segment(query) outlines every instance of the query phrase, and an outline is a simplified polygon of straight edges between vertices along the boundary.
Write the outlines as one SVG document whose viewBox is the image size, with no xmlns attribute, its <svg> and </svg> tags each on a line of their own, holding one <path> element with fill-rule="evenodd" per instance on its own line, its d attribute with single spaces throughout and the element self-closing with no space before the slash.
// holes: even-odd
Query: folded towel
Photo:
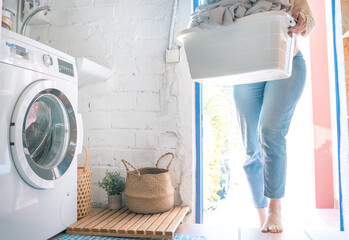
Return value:
<svg viewBox="0 0 349 240">
<path fill-rule="evenodd" d="M 211 28 L 221 26 L 226 26 L 232 24 L 236 18 L 239 18 L 253 14 L 268 11 L 282 11 L 289 12 L 291 8 L 290 0 L 223 0 L 216 2 L 214 2 L 218 0 L 206 0 L 206 3 L 211 3 L 213 4 L 202 5 L 197 7 L 196 11 L 191 15 L 191 20 L 189 26 L 190 27 Z"/>
</svg>

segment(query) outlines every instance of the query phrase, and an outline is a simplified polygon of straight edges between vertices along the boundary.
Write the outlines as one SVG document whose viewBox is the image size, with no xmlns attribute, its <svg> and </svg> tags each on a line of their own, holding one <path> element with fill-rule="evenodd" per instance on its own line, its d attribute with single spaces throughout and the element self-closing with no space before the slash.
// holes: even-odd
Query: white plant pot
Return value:
<svg viewBox="0 0 349 240">
<path fill-rule="evenodd" d="M 108 208 L 110 209 L 117 210 L 121 208 L 122 206 L 122 195 L 120 194 L 118 195 L 108 195 Z"/>
</svg>

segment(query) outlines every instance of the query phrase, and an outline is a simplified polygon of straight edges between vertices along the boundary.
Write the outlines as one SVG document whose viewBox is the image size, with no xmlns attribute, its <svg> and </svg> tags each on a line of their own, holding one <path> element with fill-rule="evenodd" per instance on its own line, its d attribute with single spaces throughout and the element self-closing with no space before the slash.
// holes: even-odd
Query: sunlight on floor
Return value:
<svg viewBox="0 0 349 240">
<path fill-rule="evenodd" d="M 206 213 L 204 217 L 204 224 L 246 228 L 259 228 L 260 224 L 258 218 L 257 212 L 252 204 L 247 182 L 243 182 L 242 184 L 233 186 L 231 191 L 228 193 L 227 198 L 219 202 L 217 209 L 211 213 Z M 284 201 L 283 210 L 283 221 L 285 229 L 302 230 L 339 230 L 339 217 L 338 210 L 332 209 L 320 209 L 308 208 L 307 205 L 300 205 L 298 204 L 294 205 L 289 201 Z"/>
</svg>

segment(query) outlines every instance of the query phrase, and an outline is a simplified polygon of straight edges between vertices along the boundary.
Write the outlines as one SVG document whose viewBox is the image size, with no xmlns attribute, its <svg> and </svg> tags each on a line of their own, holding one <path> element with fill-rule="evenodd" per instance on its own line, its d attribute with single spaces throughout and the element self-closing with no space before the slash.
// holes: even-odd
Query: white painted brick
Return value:
<svg viewBox="0 0 349 240">
<path fill-rule="evenodd" d="M 127 130 L 90 130 L 89 143 L 90 146 L 97 147 L 106 147 L 110 146 L 115 147 L 122 147 L 127 148 L 136 146 L 135 145 L 135 133 L 131 131 Z"/>
<path fill-rule="evenodd" d="M 116 5 L 116 1 L 114 0 L 95 0 L 94 3 L 95 6 L 114 6 Z"/>
<path fill-rule="evenodd" d="M 123 159 L 133 164 L 138 168 L 145 167 L 153 167 L 154 165 L 153 163 L 156 158 L 156 152 L 152 150 L 147 150 L 131 149 L 129 150 L 113 150 L 113 159 L 116 159 L 114 163 L 116 168 L 117 167 L 122 169 L 126 169 L 124 165 L 121 161 L 121 159 Z"/>
<path fill-rule="evenodd" d="M 125 60 L 128 61 L 128 65 L 127 63 L 128 68 L 133 67 L 131 66 L 135 65 L 135 58 L 133 52 L 133 51 L 130 47 L 126 46 L 125 41 L 122 41 L 118 39 L 114 39 L 113 44 L 112 42 L 113 46 L 111 53 L 111 59 L 109 59 L 115 66 L 115 60 L 123 61 L 123 59 L 127 59 Z"/>
<path fill-rule="evenodd" d="M 159 137 L 160 148 L 169 149 L 176 149 L 177 145 L 178 137 L 176 133 L 172 132 L 164 132 L 166 133 L 161 133 Z"/>
<path fill-rule="evenodd" d="M 97 184 L 92 184 L 91 189 L 91 198 L 92 206 L 94 207 L 98 207 L 98 208 L 102 207 L 107 204 L 108 199 L 107 194 L 104 189 L 100 188 Z"/>
<path fill-rule="evenodd" d="M 136 93 L 128 92 L 125 92 L 121 93 L 116 93 L 113 95 L 104 95 L 100 97 L 91 99 L 91 110 L 96 111 L 111 111 L 120 110 L 131 110 L 135 108 L 136 104 Z"/>
<path fill-rule="evenodd" d="M 137 103 L 136 110 L 139 111 L 159 111 L 160 109 L 160 101 L 159 94 L 150 92 L 139 92 L 137 96 Z"/>
<path fill-rule="evenodd" d="M 115 23 L 116 20 L 105 19 L 107 20 L 98 19 L 98 20 L 93 22 L 89 24 L 91 37 L 89 40 L 93 40 L 96 42 L 98 42 L 98 46 L 99 48 L 104 47 L 105 44 L 109 46 L 110 46 L 114 47 L 118 40 L 120 36 L 120 32 L 118 32 Z M 114 50 L 111 48 L 112 49 L 107 49 L 110 51 Z M 110 52 L 110 57 L 112 54 L 112 52 Z"/>
<path fill-rule="evenodd" d="M 164 4 L 164 3 L 170 6 L 171 6 L 171 5 L 168 0 L 139 0 L 140 3 L 147 4 Z"/>
<path fill-rule="evenodd" d="M 136 147 L 142 149 L 152 150 L 156 150 L 158 147 L 159 143 L 159 139 L 158 134 L 153 132 L 154 131 L 138 131 L 140 132 L 136 132 Z"/>
<path fill-rule="evenodd" d="M 71 23 L 71 17 L 74 13 L 74 10 L 69 8 L 65 8 L 67 9 L 61 9 L 58 11 L 54 9 L 53 10 L 49 12 L 48 16 L 49 22 L 51 25 L 58 26 L 62 26 L 70 25 Z M 53 1 L 56 2 L 56 1 L 57 0 Z"/>
<path fill-rule="evenodd" d="M 113 164 L 112 149 L 110 148 L 101 148 L 87 147 L 87 149 L 89 153 L 89 158 L 88 167 L 90 168 L 96 166 L 112 166 Z M 79 155 L 79 158 L 78 165 L 82 167 L 85 165 L 85 157 L 86 155 L 84 149 L 82 153 L 82 154 Z"/>
<path fill-rule="evenodd" d="M 139 28 L 140 28 L 139 24 L 140 20 L 134 19 L 130 19 L 116 18 L 112 23 L 112 27 L 106 32 L 111 32 L 115 34 L 115 40 L 117 41 L 116 43 L 120 42 L 121 40 L 125 42 L 126 44 L 129 40 L 130 41 L 134 40 Z"/>
<path fill-rule="evenodd" d="M 136 65 L 137 69 L 140 74 L 163 74 L 165 73 L 166 65 L 164 60 L 165 58 L 165 53 L 164 51 L 164 55 L 162 58 L 156 57 L 138 57 L 136 60 Z"/>
<path fill-rule="evenodd" d="M 121 75 L 122 74 L 130 74 L 128 75 L 136 74 L 138 71 L 136 67 L 135 61 L 134 57 L 128 57 L 124 56 L 118 57 L 120 56 L 114 56 L 116 57 L 113 61 L 114 65 L 113 66 L 113 71 L 117 74 Z M 114 57 L 113 55 L 112 57 Z"/>
<path fill-rule="evenodd" d="M 100 97 L 108 92 L 105 88 L 106 83 L 104 82 L 98 82 L 100 83 L 90 84 L 86 85 L 81 88 L 79 88 L 79 98 L 78 96 L 79 102 L 79 111 L 80 113 L 89 112 L 91 111 L 91 103 L 92 99 Z M 78 80 L 83 82 L 83 79 Z M 105 93 L 103 94 L 101 96 L 101 93 Z"/>
<path fill-rule="evenodd" d="M 47 45 L 49 44 L 48 29 L 49 29 L 48 25 L 35 25 L 33 26 L 28 26 L 26 33 L 26 35 L 35 40 L 45 44 Z"/>
<path fill-rule="evenodd" d="M 144 20 L 140 22 L 139 21 L 139 26 L 138 31 L 136 35 L 136 39 L 163 39 L 168 37 L 168 34 L 170 21 L 162 21 L 148 20 Z"/>
<path fill-rule="evenodd" d="M 146 4 L 134 3 L 132 4 L 124 4 L 120 5 L 120 4 L 116 5 L 115 12 L 115 16 L 119 17 L 120 18 L 135 19 L 148 20 L 162 20 L 166 18 L 170 18 L 167 9 L 171 9 L 172 4 L 168 5 L 165 9 L 156 4 Z"/>
<path fill-rule="evenodd" d="M 99 20 L 110 20 L 114 18 L 114 8 L 110 7 L 102 7 L 89 6 L 85 7 L 82 7 L 74 9 L 73 15 L 71 17 L 71 22 L 74 24 L 78 24 L 82 22 L 86 24 L 86 23 L 93 22 Z"/>
<path fill-rule="evenodd" d="M 70 41 L 69 44 L 69 54 L 76 57 L 82 57 L 97 56 L 98 54 L 98 45 L 91 44 L 91 42 L 87 40 L 82 40 L 84 41 Z"/>
<path fill-rule="evenodd" d="M 111 126 L 111 113 L 109 112 L 87 112 L 82 114 L 83 122 L 85 128 L 92 129 L 101 129 L 110 128 Z"/>
<path fill-rule="evenodd" d="M 53 0 L 52 3 L 52 8 L 55 10 L 62 8 L 67 8 L 78 7 L 89 6 L 93 4 L 93 0 L 72 0 Z"/>
<path fill-rule="evenodd" d="M 154 57 L 158 59 L 163 59 L 167 46 L 167 40 L 165 39 L 161 39 L 143 40 L 139 40 L 135 39 L 137 40 L 127 42 L 127 47 L 131 50 L 133 55 L 140 57 Z"/>
<path fill-rule="evenodd" d="M 90 34 L 90 30 L 88 25 L 75 25 L 73 26 L 51 26 L 49 29 L 49 37 L 50 39 L 55 41 L 57 39 L 62 42 L 77 41 L 81 41 L 86 40 L 89 38 Z"/>
<path fill-rule="evenodd" d="M 113 94 L 111 87 L 112 86 L 112 81 L 113 80 L 109 79 L 108 80 L 102 81 L 97 82 L 86 85 L 80 88 L 79 89 L 79 111 L 82 112 L 90 112 L 91 110 L 91 103 L 92 99 L 96 99 L 101 97 L 105 95 L 108 95 Z M 80 110 L 80 104 L 84 105 L 82 110 Z M 79 79 L 79 81 L 83 81 L 83 79 Z"/>
<path fill-rule="evenodd" d="M 76 57 L 95 56 L 96 56 L 102 59 L 103 58 L 110 54 L 110 53 L 112 49 L 112 42 L 110 41 L 103 40 L 94 36 L 90 36 L 87 40 L 79 41 L 70 41 L 69 44 L 69 53 L 74 56 Z"/>
<path fill-rule="evenodd" d="M 92 174 L 91 178 L 91 182 L 94 184 L 97 184 L 99 180 L 100 181 L 101 181 L 105 175 L 106 171 L 111 172 L 120 172 L 121 175 L 124 179 L 126 176 L 126 172 L 124 168 L 121 169 L 116 167 L 110 166 L 97 166 L 95 167 L 93 166 L 89 169 L 91 169 Z"/>
<path fill-rule="evenodd" d="M 68 53 L 69 51 L 69 49 L 68 42 L 56 41 L 58 42 L 54 41 L 50 41 L 49 43 L 49 47 L 50 46 L 65 53 Z"/>
<path fill-rule="evenodd" d="M 171 131 L 176 132 L 178 129 L 178 124 L 179 120 L 177 117 L 170 114 L 166 114 L 166 115 L 161 116 L 158 122 L 157 130 L 162 132 L 163 131 Z"/>
<path fill-rule="evenodd" d="M 112 128 L 123 129 L 123 128 L 128 129 L 151 129 L 156 128 L 157 124 L 157 114 L 152 112 L 113 112 L 111 116 L 112 126 Z"/>
<path fill-rule="evenodd" d="M 136 74 L 134 75 L 121 75 L 117 77 L 118 81 L 114 81 L 114 84 L 117 84 L 120 91 L 126 91 L 145 92 L 159 92 L 161 84 L 163 77 L 162 75 L 155 75 L 157 74 L 152 75 Z"/>
</svg>

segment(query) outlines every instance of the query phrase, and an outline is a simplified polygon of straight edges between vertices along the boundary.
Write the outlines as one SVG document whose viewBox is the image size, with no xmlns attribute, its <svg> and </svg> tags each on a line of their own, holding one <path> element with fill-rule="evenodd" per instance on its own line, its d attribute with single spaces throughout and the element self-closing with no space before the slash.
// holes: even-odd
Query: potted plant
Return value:
<svg viewBox="0 0 349 240">
<path fill-rule="evenodd" d="M 124 178 L 120 176 L 120 172 L 108 172 L 108 170 L 106 170 L 106 174 L 104 178 L 103 178 L 101 182 L 99 181 L 97 185 L 107 191 L 108 197 L 108 208 L 113 209 L 120 209 L 122 206 L 122 197 L 121 193 L 124 191 L 125 187 L 125 180 Z"/>
</svg>

